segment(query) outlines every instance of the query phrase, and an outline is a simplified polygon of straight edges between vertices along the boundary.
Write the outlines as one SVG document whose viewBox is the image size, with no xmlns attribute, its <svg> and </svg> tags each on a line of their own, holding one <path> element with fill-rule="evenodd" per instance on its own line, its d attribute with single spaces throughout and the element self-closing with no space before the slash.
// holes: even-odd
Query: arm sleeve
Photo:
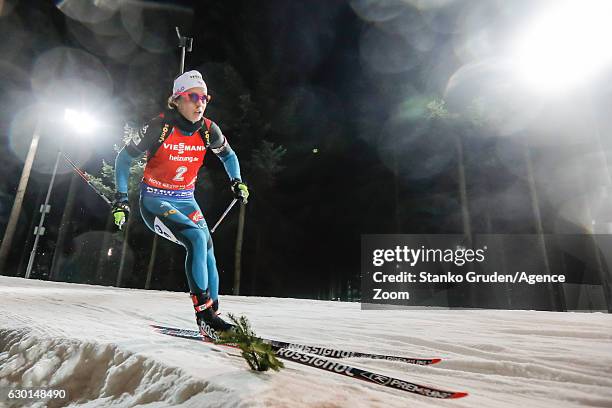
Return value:
<svg viewBox="0 0 612 408">
<path fill-rule="evenodd" d="M 116 158 L 115 163 L 115 178 L 116 192 L 128 194 L 128 182 L 130 166 L 132 162 L 135 157 L 131 156 L 128 150 L 128 145 L 126 145 L 120 151 Z"/>
<path fill-rule="evenodd" d="M 240 167 L 237 156 L 230 146 L 227 140 L 216 123 L 212 122 L 210 132 L 211 133 L 210 140 L 210 147 L 212 151 L 222 162 L 230 180 L 237 179 L 241 180 Z"/>
</svg>

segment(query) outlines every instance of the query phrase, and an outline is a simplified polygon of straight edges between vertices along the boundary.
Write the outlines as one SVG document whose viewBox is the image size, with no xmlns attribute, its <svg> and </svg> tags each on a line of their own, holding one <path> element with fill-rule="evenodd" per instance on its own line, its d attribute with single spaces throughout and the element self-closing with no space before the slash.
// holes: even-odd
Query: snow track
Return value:
<svg viewBox="0 0 612 408">
<path fill-rule="evenodd" d="M 451 407 L 542 408 L 591 407 L 612 408 L 612 316 L 601 313 L 562 313 L 486 310 L 405 310 L 401 311 L 361 310 L 357 304 L 291 299 L 233 297 L 221 297 L 221 311 L 247 315 L 259 335 L 279 340 L 372 353 L 443 358 L 442 363 L 426 367 L 381 360 L 348 359 L 347 364 L 385 375 L 441 388 L 470 392 L 467 398 L 443 401 L 403 393 L 288 362 L 287 368 L 279 373 L 251 373 L 242 359 L 214 346 L 155 333 L 149 326 L 153 323 L 190 329 L 195 328 L 190 298 L 184 293 L 123 289 L 0 277 L 0 407 L 169 407 L 364 407 Z M 68 390 L 69 400 L 20 404 L 1 399 L 7 390 L 16 387 L 42 387 Z"/>
</svg>

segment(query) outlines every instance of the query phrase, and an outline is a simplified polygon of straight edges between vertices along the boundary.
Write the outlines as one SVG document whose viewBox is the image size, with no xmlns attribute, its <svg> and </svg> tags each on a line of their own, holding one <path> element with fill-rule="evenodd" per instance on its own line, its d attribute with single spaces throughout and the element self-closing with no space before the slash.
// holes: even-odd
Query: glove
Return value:
<svg viewBox="0 0 612 408">
<path fill-rule="evenodd" d="M 232 182 L 231 188 L 235 198 L 239 199 L 244 204 L 246 204 L 248 200 L 249 195 L 249 191 L 247 185 L 243 183 L 240 179 L 233 179 Z"/>
<path fill-rule="evenodd" d="M 123 226 L 127 221 L 129 216 L 130 210 L 127 193 L 115 193 L 115 199 L 113 203 L 112 210 L 115 225 L 121 230 Z"/>
</svg>

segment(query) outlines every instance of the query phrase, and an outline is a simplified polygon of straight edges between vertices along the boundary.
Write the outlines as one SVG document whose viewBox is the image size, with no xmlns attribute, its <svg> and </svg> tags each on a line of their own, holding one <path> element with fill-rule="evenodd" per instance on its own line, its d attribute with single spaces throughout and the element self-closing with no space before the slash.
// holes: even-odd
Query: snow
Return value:
<svg viewBox="0 0 612 408">
<path fill-rule="evenodd" d="M 442 357 L 444 361 L 434 366 L 424 367 L 389 361 L 358 359 L 344 360 L 347 364 L 394 377 L 451 390 L 469 392 L 470 396 L 455 400 L 437 400 L 393 390 L 289 362 L 281 372 L 252 373 L 245 362 L 227 349 L 156 333 L 148 326 L 153 323 L 195 330 L 191 301 L 185 293 L 137 290 L 0 277 L 0 407 L 22 406 L 6 398 L 7 390 L 28 387 L 66 389 L 68 400 L 22 402 L 23 406 L 40 407 L 169 407 L 556 407 L 612 407 L 612 316 L 602 313 L 560 313 L 525 311 L 472 310 L 361 310 L 359 304 L 293 299 L 221 296 L 221 307 L 224 313 L 246 314 L 258 334 L 276 339 L 366 352 L 421 357 Z"/>
</svg>

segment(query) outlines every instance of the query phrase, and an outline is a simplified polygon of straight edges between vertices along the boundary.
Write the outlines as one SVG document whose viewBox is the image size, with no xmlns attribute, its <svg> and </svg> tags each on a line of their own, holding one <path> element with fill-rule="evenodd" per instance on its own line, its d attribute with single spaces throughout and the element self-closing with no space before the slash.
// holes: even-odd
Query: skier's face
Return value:
<svg viewBox="0 0 612 408">
<path fill-rule="evenodd" d="M 204 111 L 205 111 L 207 104 L 206 92 L 204 88 L 194 87 L 182 92 L 177 101 L 177 107 L 182 116 L 193 123 L 194 123 L 202 119 Z M 196 97 L 189 94 L 197 94 L 197 97 Z"/>
</svg>

